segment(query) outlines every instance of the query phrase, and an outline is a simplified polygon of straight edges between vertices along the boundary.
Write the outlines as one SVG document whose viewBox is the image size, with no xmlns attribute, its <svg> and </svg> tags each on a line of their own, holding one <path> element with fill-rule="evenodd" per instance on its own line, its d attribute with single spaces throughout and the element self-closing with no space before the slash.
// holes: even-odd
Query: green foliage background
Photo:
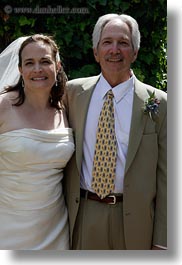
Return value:
<svg viewBox="0 0 182 265">
<path fill-rule="evenodd" d="M 167 89 L 167 60 L 166 56 L 167 40 L 167 0 L 132 0 L 128 1 L 116 0 L 93 0 L 57 1 L 59 0 L 50 1 L 28 0 L 13 1 L 1 0 L 0 7 L 0 52 L 12 41 L 21 36 L 37 33 L 42 33 L 54 36 L 57 43 L 60 48 L 61 57 L 67 74 L 69 79 L 85 76 L 96 75 L 100 73 L 100 66 L 95 62 L 92 50 L 92 34 L 93 28 L 99 16 L 109 13 L 124 13 L 133 16 L 139 24 L 141 35 L 141 46 L 138 57 L 132 68 L 137 76 L 140 80 L 166 91 Z M 56 7 L 59 13 L 54 12 L 50 14 L 46 11 L 41 13 L 37 13 L 41 8 L 52 9 Z M 72 8 L 83 8 L 82 12 L 77 9 L 76 12 Z M 18 10 L 20 7 L 24 9 Z"/>
</svg>

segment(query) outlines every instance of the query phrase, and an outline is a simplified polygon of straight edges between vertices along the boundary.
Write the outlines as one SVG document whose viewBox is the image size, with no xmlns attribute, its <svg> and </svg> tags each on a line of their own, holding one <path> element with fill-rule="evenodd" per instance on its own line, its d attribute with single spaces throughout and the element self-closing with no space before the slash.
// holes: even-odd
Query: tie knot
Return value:
<svg viewBox="0 0 182 265">
<path fill-rule="evenodd" d="M 112 89 L 110 89 L 107 93 L 107 97 L 109 98 L 113 98 L 114 96 Z"/>
</svg>

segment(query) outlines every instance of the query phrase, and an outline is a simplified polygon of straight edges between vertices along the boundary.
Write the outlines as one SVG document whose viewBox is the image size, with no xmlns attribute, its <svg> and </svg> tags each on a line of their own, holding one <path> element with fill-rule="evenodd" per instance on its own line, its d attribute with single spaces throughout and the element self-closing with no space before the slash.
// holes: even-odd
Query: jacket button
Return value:
<svg viewBox="0 0 182 265">
<path fill-rule="evenodd" d="M 79 198 L 78 197 L 75 199 L 76 203 L 79 203 Z"/>
<path fill-rule="evenodd" d="M 124 216 L 130 216 L 132 214 L 128 212 L 124 214 L 126 215 Z"/>
</svg>

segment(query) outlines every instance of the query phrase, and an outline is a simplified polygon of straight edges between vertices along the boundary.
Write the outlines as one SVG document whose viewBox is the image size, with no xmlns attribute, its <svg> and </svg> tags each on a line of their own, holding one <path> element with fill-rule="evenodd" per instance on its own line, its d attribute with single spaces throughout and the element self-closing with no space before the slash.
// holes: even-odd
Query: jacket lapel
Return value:
<svg viewBox="0 0 182 265">
<path fill-rule="evenodd" d="M 148 98 L 148 94 L 147 90 L 143 84 L 135 78 L 134 96 L 132 116 L 130 133 L 129 140 L 128 151 L 125 168 L 125 176 L 134 158 L 139 147 L 140 143 L 143 133 L 147 119 L 147 115 L 144 115 L 142 109 L 144 105 L 144 101 Z"/>
<path fill-rule="evenodd" d="M 83 140 L 84 135 L 85 125 L 87 114 L 88 109 L 91 97 L 96 84 L 98 81 L 100 77 L 101 76 L 97 76 L 90 78 L 87 82 L 82 85 L 82 90 L 77 96 L 77 103 L 79 107 L 78 110 L 77 114 L 76 137 L 76 143 L 77 147 L 76 150 L 76 154 L 77 166 L 80 173 L 81 170 L 82 155 L 83 145 Z"/>
</svg>

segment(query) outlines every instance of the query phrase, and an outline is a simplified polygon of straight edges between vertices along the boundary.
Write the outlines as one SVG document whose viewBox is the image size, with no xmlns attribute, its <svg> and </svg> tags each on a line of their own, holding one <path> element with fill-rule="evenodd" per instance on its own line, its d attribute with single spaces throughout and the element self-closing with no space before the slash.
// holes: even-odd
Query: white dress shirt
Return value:
<svg viewBox="0 0 182 265">
<path fill-rule="evenodd" d="M 81 174 L 81 188 L 87 190 L 94 192 L 91 187 L 92 177 L 92 171 L 94 154 L 98 121 L 105 97 L 106 94 L 111 88 L 115 97 L 113 99 L 114 101 L 115 129 L 117 142 L 117 158 L 116 169 L 115 188 L 114 193 L 123 193 L 123 183 L 125 166 L 128 147 L 130 129 L 132 112 L 133 101 L 134 91 L 134 75 L 128 80 L 112 88 L 103 76 L 101 75 L 92 95 L 88 110 L 84 135 L 83 150 L 83 158 Z"/>
</svg>

